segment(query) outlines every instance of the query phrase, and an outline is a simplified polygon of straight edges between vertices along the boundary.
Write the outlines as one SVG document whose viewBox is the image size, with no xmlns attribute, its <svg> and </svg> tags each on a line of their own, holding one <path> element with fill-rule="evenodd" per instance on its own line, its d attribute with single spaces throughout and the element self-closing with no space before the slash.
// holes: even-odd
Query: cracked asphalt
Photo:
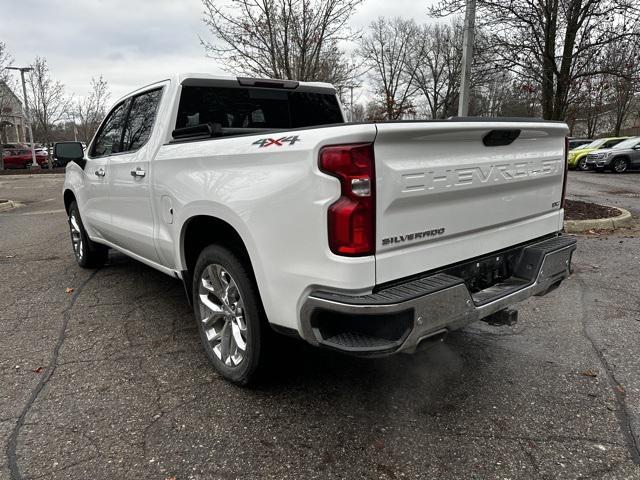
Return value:
<svg viewBox="0 0 640 480">
<path fill-rule="evenodd" d="M 308 347 L 294 341 L 283 342 L 273 373 L 254 389 L 244 390 L 222 381 L 208 365 L 180 283 L 113 251 L 107 265 L 97 270 L 81 270 L 73 260 L 60 193 L 62 176 L 0 176 L 0 196 L 25 204 L 0 216 L 0 407 L 0 479 L 112 479 L 352 478 L 568 479 L 577 478 L 640 479 L 640 227 L 580 237 L 572 277 L 551 294 L 522 303 L 517 325 L 494 327 L 479 322 L 450 336 L 446 342 L 414 355 L 372 360 L 355 359 Z M 606 191 L 606 203 L 637 209 L 629 192 L 640 195 L 640 173 L 620 175 L 571 172 L 568 190 L 574 198 Z"/>
</svg>

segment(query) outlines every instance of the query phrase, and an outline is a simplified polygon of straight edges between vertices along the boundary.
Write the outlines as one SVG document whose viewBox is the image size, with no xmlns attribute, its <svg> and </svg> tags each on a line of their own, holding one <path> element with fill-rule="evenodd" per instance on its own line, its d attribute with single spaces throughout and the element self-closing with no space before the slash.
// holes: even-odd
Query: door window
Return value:
<svg viewBox="0 0 640 480">
<path fill-rule="evenodd" d="M 157 89 L 137 95 L 133 98 L 125 128 L 123 138 L 123 147 L 122 151 L 131 151 L 136 150 L 146 143 L 151 133 L 155 118 L 156 111 L 161 97 L 162 89 Z"/>
<path fill-rule="evenodd" d="M 117 106 L 109 115 L 103 125 L 96 137 L 91 153 L 91 157 L 97 157 L 106 156 L 111 154 L 121 152 L 122 131 L 128 103 L 125 101 Z"/>
<path fill-rule="evenodd" d="M 613 139 L 615 140 L 610 140 L 605 143 L 603 147 L 604 148 L 610 148 L 618 144 L 619 143 L 625 139 Z"/>
</svg>

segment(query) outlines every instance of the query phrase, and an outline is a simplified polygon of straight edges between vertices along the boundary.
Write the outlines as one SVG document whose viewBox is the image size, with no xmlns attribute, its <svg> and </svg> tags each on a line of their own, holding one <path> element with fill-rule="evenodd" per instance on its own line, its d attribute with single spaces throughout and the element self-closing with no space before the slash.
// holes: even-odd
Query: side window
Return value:
<svg viewBox="0 0 640 480">
<path fill-rule="evenodd" d="M 133 98 L 130 110 L 124 131 L 123 142 L 123 151 L 129 151 L 136 150 L 146 143 L 151 133 L 153 126 L 156 112 L 162 93 L 162 89 L 158 89 L 143 93 Z"/>
<path fill-rule="evenodd" d="M 110 114 L 97 135 L 91 152 L 91 156 L 96 157 L 104 156 L 119 152 L 122 135 L 122 130 L 128 102 L 126 101 L 116 107 Z"/>
<path fill-rule="evenodd" d="M 611 140 L 605 143 L 603 147 L 604 148 L 610 148 L 616 145 L 622 141 L 622 139 L 614 139 L 616 140 Z"/>
</svg>

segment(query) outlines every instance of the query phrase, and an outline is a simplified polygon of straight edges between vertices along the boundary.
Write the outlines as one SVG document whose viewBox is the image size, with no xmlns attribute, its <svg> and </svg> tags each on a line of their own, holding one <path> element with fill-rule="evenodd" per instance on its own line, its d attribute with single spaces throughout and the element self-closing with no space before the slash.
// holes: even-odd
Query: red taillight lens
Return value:
<svg viewBox="0 0 640 480">
<path fill-rule="evenodd" d="M 348 256 L 363 256 L 375 254 L 375 178 L 373 144 L 357 144 L 353 145 L 323 147 L 320 152 L 319 166 L 322 171 L 338 178 L 341 185 L 341 197 L 328 208 L 328 223 L 329 245 L 332 252 L 339 255 Z"/>
<path fill-rule="evenodd" d="M 564 170 L 563 183 L 561 201 L 560 207 L 564 209 L 565 203 L 566 189 L 568 173 L 568 163 L 569 141 L 569 137 L 565 137 L 564 156 Z"/>
</svg>

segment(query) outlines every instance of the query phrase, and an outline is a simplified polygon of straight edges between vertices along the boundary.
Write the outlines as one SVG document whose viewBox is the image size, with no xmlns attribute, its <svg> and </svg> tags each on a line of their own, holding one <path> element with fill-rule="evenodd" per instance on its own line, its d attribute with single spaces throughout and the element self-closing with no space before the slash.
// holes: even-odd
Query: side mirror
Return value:
<svg viewBox="0 0 640 480">
<path fill-rule="evenodd" d="M 79 142 L 57 142 L 54 146 L 54 151 L 53 155 L 60 164 L 65 165 L 70 162 L 75 162 L 83 169 L 86 163 L 84 156 L 84 150 L 82 144 Z"/>
</svg>

